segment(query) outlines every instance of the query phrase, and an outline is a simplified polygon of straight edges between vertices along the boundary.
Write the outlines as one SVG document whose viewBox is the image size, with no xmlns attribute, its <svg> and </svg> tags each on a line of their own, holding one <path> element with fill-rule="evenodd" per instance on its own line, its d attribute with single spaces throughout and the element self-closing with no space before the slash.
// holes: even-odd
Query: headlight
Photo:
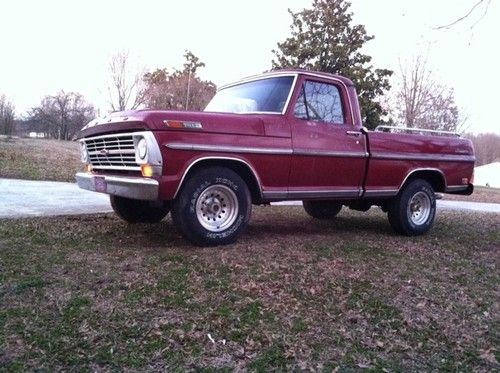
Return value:
<svg viewBox="0 0 500 373">
<path fill-rule="evenodd" d="M 145 160 L 147 155 L 147 144 L 145 139 L 143 138 L 142 138 L 138 141 L 137 146 L 137 150 L 138 156 L 141 160 Z"/>
<path fill-rule="evenodd" d="M 88 161 L 88 155 L 85 143 L 82 140 L 80 143 L 81 160 L 83 163 L 87 163 Z"/>
</svg>

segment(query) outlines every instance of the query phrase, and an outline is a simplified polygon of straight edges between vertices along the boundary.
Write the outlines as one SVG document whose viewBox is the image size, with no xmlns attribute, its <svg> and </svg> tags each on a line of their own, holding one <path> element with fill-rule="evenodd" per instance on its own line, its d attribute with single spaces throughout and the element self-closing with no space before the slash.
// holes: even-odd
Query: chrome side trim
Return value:
<svg viewBox="0 0 500 373">
<path fill-rule="evenodd" d="M 359 197 L 360 193 L 360 189 L 348 189 L 344 190 L 337 190 L 333 191 L 329 190 L 321 191 L 289 191 L 287 195 L 291 198 L 342 198 Z"/>
<path fill-rule="evenodd" d="M 300 149 L 270 148 L 244 147 L 232 146 L 222 146 L 203 144 L 170 143 L 165 145 L 167 148 L 177 150 L 201 151 L 220 152 L 246 153 L 259 154 L 289 155 L 291 154 L 295 155 L 316 156 L 342 157 L 351 158 L 366 158 L 369 156 L 367 152 L 353 152 L 331 151 L 325 151 L 310 149 Z"/>
<path fill-rule="evenodd" d="M 259 191 L 260 196 L 262 197 L 262 185 L 259 177 L 257 173 L 253 167 L 246 161 L 239 158 L 231 157 L 219 157 L 213 156 L 215 157 L 202 157 L 195 160 L 188 166 L 183 174 L 175 192 L 173 199 L 175 199 L 187 175 L 193 166 L 202 161 L 209 160 L 227 160 L 240 162 L 249 168 L 256 180 L 258 185 Z"/>
<path fill-rule="evenodd" d="M 344 199 L 359 198 L 361 191 L 357 189 L 347 189 L 345 190 L 335 190 L 337 191 L 327 190 L 303 191 L 281 191 L 263 192 L 262 195 L 263 199 L 268 200 L 282 200 L 287 199 L 291 200 L 310 199 Z"/>
<path fill-rule="evenodd" d="M 233 146 L 219 145 L 197 144 L 174 143 L 165 144 L 165 146 L 170 149 L 180 150 L 199 151 L 220 152 L 243 153 L 263 154 L 286 155 L 292 154 L 292 149 L 278 148 L 268 148 L 246 147 Z"/>
<path fill-rule="evenodd" d="M 379 197 L 383 198 L 384 197 L 391 197 L 397 195 L 399 191 L 396 189 L 386 189 L 382 190 L 366 190 L 363 195 L 363 197 L 375 198 Z"/>
<path fill-rule="evenodd" d="M 310 149 L 304 149 L 301 148 L 293 150 L 293 155 L 316 156 L 342 157 L 349 158 L 366 158 L 370 155 L 366 152 L 336 151 L 326 151 Z"/>
<path fill-rule="evenodd" d="M 469 162 L 475 162 L 475 155 L 466 155 L 442 154 L 434 153 L 430 154 L 412 153 L 373 153 L 372 151 L 371 157 L 372 159 L 391 160 L 416 160 L 439 161 L 446 161 Z"/>
<path fill-rule="evenodd" d="M 128 198 L 143 200 L 149 200 L 153 201 L 158 199 L 159 191 L 159 182 L 153 179 L 138 177 L 123 177 L 104 175 L 95 175 L 88 173 L 77 173 L 75 177 L 79 187 L 91 191 L 96 191 L 95 181 L 96 177 L 103 178 L 106 183 L 106 194 L 116 195 Z"/>
<path fill-rule="evenodd" d="M 446 178 L 444 174 L 441 170 L 434 168 L 420 168 L 412 170 L 408 173 L 401 184 L 399 185 L 398 190 L 398 191 L 402 189 L 401 188 L 406 182 L 411 175 L 417 172 L 423 171 L 427 171 L 438 172 L 440 175 L 444 183 L 444 188 L 446 191 L 447 185 L 447 183 Z"/>
</svg>

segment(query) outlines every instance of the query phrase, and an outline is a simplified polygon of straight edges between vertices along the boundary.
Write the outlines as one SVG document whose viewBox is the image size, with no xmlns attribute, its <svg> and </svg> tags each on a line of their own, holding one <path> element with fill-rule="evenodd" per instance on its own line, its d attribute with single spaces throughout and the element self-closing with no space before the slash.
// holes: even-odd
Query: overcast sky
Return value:
<svg viewBox="0 0 500 373">
<path fill-rule="evenodd" d="M 0 70 L 0 93 L 6 94 L 14 103 L 19 114 L 38 103 L 44 95 L 56 93 L 60 90 L 80 92 L 103 112 L 107 109 L 106 81 L 110 56 L 120 50 L 127 50 L 137 69 L 151 70 L 160 67 L 182 67 L 184 50 L 189 49 L 207 65 L 199 72 L 202 78 L 211 80 L 219 85 L 269 69 L 273 55 L 271 50 L 289 35 L 291 18 L 286 9 L 297 11 L 310 6 L 312 0 L 289 0 L 285 1 L 257 0 L 250 1 L 228 0 L 137 1 L 85 0 L 45 1 L 8 0 L 2 2 Z M 454 88 L 457 101 L 467 114 L 469 127 L 472 132 L 500 132 L 500 126 L 496 109 L 500 80 L 498 72 L 498 36 L 500 32 L 500 7 L 497 0 L 492 0 L 487 14 L 474 26 L 475 22 L 482 16 L 483 10 L 479 9 L 463 22 L 448 30 L 433 30 L 437 26 L 446 24 L 465 14 L 478 0 L 351 0 L 355 22 L 364 24 L 369 34 L 375 35 L 375 39 L 367 44 L 365 52 L 373 57 L 374 66 L 399 70 L 399 64 L 420 54 L 428 54 L 428 63 L 439 82 Z"/>
</svg>

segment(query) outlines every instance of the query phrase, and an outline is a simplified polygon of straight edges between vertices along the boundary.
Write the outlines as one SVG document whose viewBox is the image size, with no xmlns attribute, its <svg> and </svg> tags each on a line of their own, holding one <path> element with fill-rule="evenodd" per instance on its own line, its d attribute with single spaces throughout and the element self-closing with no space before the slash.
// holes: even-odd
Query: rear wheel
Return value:
<svg viewBox="0 0 500 373">
<path fill-rule="evenodd" d="M 229 244 L 235 241 L 243 232 L 250 218 L 251 212 L 251 200 L 250 193 L 246 184 L 240 176 L 232 170 L 221 167 L 212 167 L 196 171 L 183 186 L 174 202 L 172 214 L 174 224 L 186 239 L 199 246 L 212 246 Z"/>
<path fill-rule="evenodd" d="M 114 195 L 110 195 L 110 203 L 115 213 L 122 219 L 130 223 L 158 223 L 167 215 L 170 210 L 170 202 L 165 202 L 147 201 L 131 199 Z"/>
<path fill-rule="evenodd" d="M 337 202 L 325 200 L 321 201 L 311 201 L 303 200 L 303 206 L 306 212 L 312 217 L 318 219 L 331 219 L 335 218 L 337 214 L 341 211 L 343 205 Z"/>
<path fill-rule="evenodd" d="M 389 222 L 395 231 L 401 234 L 412 236 L 425 234 L 432 226 L 435 218 L 436 210 L 436 200 L 434 191 L 432 187 L 427 181 L 420 179 L 416 179 L 407 184 L 394 200 L 389 204 L 388 213 Z"/>
</svg>

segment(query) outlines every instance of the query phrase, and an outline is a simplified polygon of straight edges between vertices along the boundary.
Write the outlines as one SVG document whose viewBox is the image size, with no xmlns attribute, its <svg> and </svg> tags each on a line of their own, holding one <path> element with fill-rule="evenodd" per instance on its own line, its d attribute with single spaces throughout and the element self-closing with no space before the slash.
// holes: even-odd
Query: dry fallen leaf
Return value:
<svg viewBox="0 0 500 373">
<path fill-rule="evenodd" d="M 479 350 L 481 351 L 480 358 L 489 362 L 493 364 L 497 365 L 498 363 L 494 354 L 491 350 Z"/>
</svg>

